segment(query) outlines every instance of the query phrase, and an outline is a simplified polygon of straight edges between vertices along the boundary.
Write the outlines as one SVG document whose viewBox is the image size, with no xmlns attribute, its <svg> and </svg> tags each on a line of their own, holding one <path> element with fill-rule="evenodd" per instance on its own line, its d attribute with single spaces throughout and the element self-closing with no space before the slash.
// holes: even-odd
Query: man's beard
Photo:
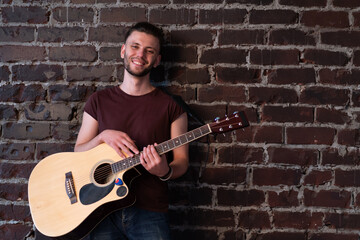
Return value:
<svg viewBox="0 0 360 240">
<path fill-rule="evenodd" d="M 126 53 L 124 55 L 124 63 L 126 71 L 133 76 L 140 77 L 146 76 L 151 70 L 153 68 L 154 62 L 149 65 L 150 66 L 144 69 L 140 72 L 137 73 L 131 70 L 129 61 L 128 60 Z"/>
</svg>

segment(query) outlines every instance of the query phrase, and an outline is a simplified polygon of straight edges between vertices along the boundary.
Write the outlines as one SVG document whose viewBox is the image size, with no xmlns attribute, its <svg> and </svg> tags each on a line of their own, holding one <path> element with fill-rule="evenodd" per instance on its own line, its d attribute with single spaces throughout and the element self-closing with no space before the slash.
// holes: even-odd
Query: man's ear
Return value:
<svg viewBox="0 0 360 240">
<path fill-rule="evenodd" d="M 155 68 L 160 64 L 161 60 L 161 56 L 160 53 L 157 57 L 153 66 Z"/>
<path fill-rule="evenodd" d="M 121 48 L 121 57 L 123 60 L 125 53 L 125 44 L 123 44 Z"/>
</svg>

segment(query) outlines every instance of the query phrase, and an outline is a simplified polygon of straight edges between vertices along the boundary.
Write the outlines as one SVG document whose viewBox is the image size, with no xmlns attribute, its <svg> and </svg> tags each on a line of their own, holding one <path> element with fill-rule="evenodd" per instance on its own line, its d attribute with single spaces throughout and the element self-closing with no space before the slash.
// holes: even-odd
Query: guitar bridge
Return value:
<svg viewBox="0 0 360 240">
<path fill-rule="evenodd" d="M 65 174 L 65 189 L 68 196 L 70 200 L 71 204 L 73 204 L 77 202 L 77 198 L 75 190 L 74 180 L 73 179 L 72 173 L 71 171 Z"/>
</svg>

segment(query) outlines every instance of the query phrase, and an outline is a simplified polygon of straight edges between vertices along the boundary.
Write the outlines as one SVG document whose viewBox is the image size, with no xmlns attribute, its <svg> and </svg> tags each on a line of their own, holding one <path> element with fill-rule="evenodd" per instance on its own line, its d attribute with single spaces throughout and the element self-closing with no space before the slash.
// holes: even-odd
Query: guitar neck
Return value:
<svg viewBox="0 0 360 240">
<path fill-rule="evenodd" d="M 159 155 L 165 154 L 166 153 L 174 149 L 191 142 L 204 136 L 211 133 L 212 132 L 210 127 L 208 123 L 205 125 L 200 127 L 181 135 L 177 137 L 166 141 L 155 146 L 155 148 Z M 112 172 L 115 173 L 125 170 L 140 164 L 140 154 L 137 154 L 132 157 L 129 157 L 121 160 L 112 164 L 111 163 Z"/>
</svg>

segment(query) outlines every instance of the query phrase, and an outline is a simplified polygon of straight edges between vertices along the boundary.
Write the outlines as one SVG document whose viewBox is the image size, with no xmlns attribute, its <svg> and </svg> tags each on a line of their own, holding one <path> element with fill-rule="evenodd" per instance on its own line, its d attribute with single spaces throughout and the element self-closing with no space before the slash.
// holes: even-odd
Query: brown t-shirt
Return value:
<svg viewBox="0 0 360 240">
<path fill-rule="evenodd" d="M 94 93 L 88 100 L 85 106 L 85 111 L 98 121 L 99 127 L 99 133 L 107 129 L 118 130 L 126 133 L 134 140 L 140 152 L 144 146 L 156 143 L 161 143 L 170 139 L 170 129 L 171 123 L 177 119 L 184 112 L 180 106 L 174 102 L 172 98 L 160 90 L 156 89 L 150 93 L 140 96 L 132 96 L 125 93 L 118 87 L 112 87 Z M 167 183 L 162 181 L 157 177 L 143 170 L 143 174 L 133 182 L 131 191 L 136 195 L 136 206 L 153 211 L 167 211 L 168 207 L 168 192 Z"/>
</svg>

